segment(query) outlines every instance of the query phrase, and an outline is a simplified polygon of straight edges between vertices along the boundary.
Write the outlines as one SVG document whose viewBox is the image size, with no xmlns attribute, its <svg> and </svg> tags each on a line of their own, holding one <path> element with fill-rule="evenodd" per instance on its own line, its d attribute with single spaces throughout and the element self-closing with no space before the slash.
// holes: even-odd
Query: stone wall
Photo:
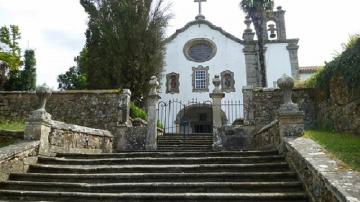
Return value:
<svg viewBox="0 0 360 202">
<path fill-rule="evenodd" d="M 47 102 L 46 110 L 52 115 L 52 119 L 78 125 L 109 130 L 113 132 L 120 114 L 119 106 L 120 92 L 116 90 L 110 90 L 106 91 L 72 91 L 54 92 Z M 0 92 L 0 119 L 22 120 L 28 118 L 31 111 L 36 109 L 38 101 L 35 93 L 27 92 Z"/>
<path fill-rule="evenodd" d="M 260 129 L 278 118 L 278 110 L 283 102 L 283 95 L 280 89 L 262 89 L 244 89 L 244 111 L 248 113 L 248 115 L 245 114 L 245 119 L 247 119 L 255 125 L 257 129 Z M 300 89 L 294 89 L 292 98 L 294 103 L 298 103 L 300 110 L 305 112 L 304 120 L 306 129 L 313 128 L 315 125 L 315 110 L 314 93 L 312 89 Z"/>
<path fill-rule="evenodd" d="M 285 146 L 285 155 L 292 168 L 296 171 L 303 182 L 307 191 L 310 195 L 313 202 L 360 202 L 360 177 L 359 173 L 350 171 L 344 168 L 341 162 L 333 159 L 327 155 L 325 150 L 311 139 L 301 138 L 284 138 Z"/>
<path fill-rule="evenodd" d="M 30 142 L 23 142 L 12 145 L 2 148 L 0 148 L 0 182 L 2 181 L 6 181 L 8 178 L 9 174 L 14 172 L 19 173 L 26 173 L 30 164 L 32 164 L 36 163 L 39 150 L 40 141 L 32 141 Z"/>
<path fill-rule="evenodd" d="M 48 142 L 49 147 L 50 155 L 54 153 L 111 153 L 113 146 L 113 136 L 110 132 L 105 130 L 95 129 L 74 125 L 68 124 L 61 122 L 55 121 L 51 121 L 51 129 L 47 139 L 48 139 L 49 143 Z"/>
<path fill-rule="evenodd" d="M 281 142 L 280 131 L 279 125 L 279 121 L 277 120 L 276 120 L 265 126 L 259 131 L 255 134 L 253 141 L 254 141 L 253 145 L 255 145 L 255 148 L 258 149 L 262 150 L 273 149 L 278 149 L 279 146 Z"/>
<path fill-rule="evenodd" d="M 147 127 L 145 126 L 136 126 L 132 127 L 120 127 L 115 134 L 114 141 L 115 141 L 114 148 L 117 152 L 126 151 L 144 151 L 146 150 L 145 146 L 146 142 Z"/>
<path fill-rule="evenodd" d="M 218 149 L 223 151 L 242 150 L 252 150 L 254 149 L 253 138 L 253 132 L 254 128 L 251 126 L 245 126 L 239 125 L 237 126 L 225 126 L 218 128 L 218 139 L 220 143 Z"/>
</svg>

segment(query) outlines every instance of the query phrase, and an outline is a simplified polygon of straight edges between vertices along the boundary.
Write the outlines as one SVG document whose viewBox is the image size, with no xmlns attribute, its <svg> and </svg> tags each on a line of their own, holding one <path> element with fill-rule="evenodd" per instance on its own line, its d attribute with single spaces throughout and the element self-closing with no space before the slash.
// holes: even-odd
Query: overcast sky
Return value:
<svg viewBox="0 0 360 202">
<path fill-rule="evenodd" d="M 74 64 L 73 58 L 77 55 L 84 45 L 87 16 L 78 0 L 0 0 L 0 26 L 13 24 L 19 25 L 22 34 L 21 49 L 31 48 L 36 50 L 38 84 L 46 83 L 52 87 L 57 88 L 57 76 L 65 71 Z M 341 44 L 347 40 L 351 34 L 360 33 L 360 0 L 275 0 L 276 6 L 281 5 L 286 12 L 287 38 L 300 38 L 299 61 L 301 66 L 321 65 L 330 60 L 336 51 L 341 51 Z M 228 32 L 240 38 L 245 28 L 244 22 L 244 15 L 238 5 L 241 0 L 208 0 L 203 5 L 203 12 L 207 19 L 216 25 L 221 27 Z M 197 15 L 198 5 L 191 0 L 165 0 L 172 4 L 171 11 L 174 16 L 167 31 L 168 36 L 190 21 Z"/>
</svg>

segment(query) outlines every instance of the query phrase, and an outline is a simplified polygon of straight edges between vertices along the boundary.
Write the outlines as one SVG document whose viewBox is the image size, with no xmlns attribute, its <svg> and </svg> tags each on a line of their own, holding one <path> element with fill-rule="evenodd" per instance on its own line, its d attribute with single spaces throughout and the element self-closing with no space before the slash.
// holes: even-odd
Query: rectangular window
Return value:
<svg viewBox="0 0 360 202">
<path fill-rule="evenodd" d="M 195 73 L 195 89 L 206 89 L 206 71 L 204 70 L 196 70 Z"/>
</svg>

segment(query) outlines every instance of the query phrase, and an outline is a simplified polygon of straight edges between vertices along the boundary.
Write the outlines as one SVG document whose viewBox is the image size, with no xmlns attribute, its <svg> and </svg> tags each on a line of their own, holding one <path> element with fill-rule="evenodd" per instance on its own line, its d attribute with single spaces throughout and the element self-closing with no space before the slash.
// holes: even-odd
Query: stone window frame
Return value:
<svg viewBox="0 0 360 202">
<path fill-rule="evenodd" d="M 227 93 L 236 92 L 235 85 L 235 83 L 234 72 L 233 72 L 229 70 L 224 70 L 226 71 L 221 72 L 221 89 L 222 91 Z M 226 87 L 225 84 L 225 76 L 226 74 L 230 74 L 231 78 L 231 82 L 230 87 Z"/>
<path fill-rule="evenodd" d="M 211 40 L 206 38 L 197 38 L 190 40 L 184 45 L 183 52 L 187 60 L 200 63 L 204 62 L 209 61 L 214 58 L 217 52 L 217 47 L 215 43 Z M 191 47 L 200 43 L 204 43 L 208 45 L 212 48 L 212 53 L 210 57 L 206 60 L 196 60 L 192 58 L 189 54 L 189 51 Z"/>
<path fill-rule="evenodd" d="M 201 65 L 197 66 L 199 67 L 192 67 L 192 92 L 209 92 L 209 78 L 210 76 L 208 72 L 209 72 L 209 66 L 204 67 Z M 195 77 L 196 75 L 196 71 L 205 71 L 205 88 L 200 88 L 202 89 L 196 88 L 196 81 Z"/>
<path fill-rule="evenodd" d="M 179 93 L 180 82 L 179 81 L 180 74 L 173 72 L 166 74 L 166 93 L 169 94 L 167 93 L 174 94 Z M 172 76 L 175 76 L 176 78 L 176 85 L 175 89 L 171 88 L 171 81 L 170 83 Z"/>
</svg>

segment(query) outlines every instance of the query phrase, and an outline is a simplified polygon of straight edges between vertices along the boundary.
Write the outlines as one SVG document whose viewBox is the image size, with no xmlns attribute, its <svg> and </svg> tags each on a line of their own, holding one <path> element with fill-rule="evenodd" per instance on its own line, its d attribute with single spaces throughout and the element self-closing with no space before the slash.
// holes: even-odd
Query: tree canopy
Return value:
<svg viewBox="0 0 360 202">
<path fill-rule="evenodd" d="M 258 39 L 259 55 L 260 68 L 261 80 L 261 86 L 266 88 L 267 84 L 265 59 L 264 46 L 264 38 L 266 41 L 267 37 L 266 26 L 266 13 L 274 11 L 273 10 L 274 4 L 274 0 L 241 0 L 240 5 L 241 9 L 250 17 L 254 25 L 255 31 Z"/>
<path fill-rule="evenodd" d="M 84 59 L 82 64 L 78 64 L 78 67 L 71 69 L 67 78 L 72 77 L 69 75 L 77 75 L 75 80 L 84 76 L 87 82 L 86 87 L 80 86 L 89 89 L 100 89 L 129 88 L 133 93 L 133 99 L 140 101 L 146 96 L 149 90 L 148 82 L 152 75 L 160 76 L 164 65 L 163 60 L 165 52 L 165 29 L 168 23 L 170 16 L 167 12 L 168 6 L 164 5 L 163 0 L 124 0 L 120 1 L 106 0 L 81 0 L 80 2 L 89 16 L 88 28 L 86 32 L 86 54 L 83 55 Z M 64 85 L 64 75 L 59 75 L 60 88 L 69 89 L 74 83 L 70 85 Z"/>
</svg>

